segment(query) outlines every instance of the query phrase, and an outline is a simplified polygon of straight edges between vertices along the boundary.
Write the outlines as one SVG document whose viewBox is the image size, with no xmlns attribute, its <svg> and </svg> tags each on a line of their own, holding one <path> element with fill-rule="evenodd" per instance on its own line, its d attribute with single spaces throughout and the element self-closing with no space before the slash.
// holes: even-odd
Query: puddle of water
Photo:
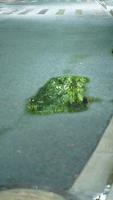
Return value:
<svg viewBox="0 0 113 200">
<path fill-rule="evenodd" d="M 97 103 L 98 99 L 96 98 L 86 97 L 85 93 L 86 91 L 86 85 L 89 81 L 89 79 L 85 77 L 81 76 L 60 76 L 58 77 L 52 78 L 39 89 L 36 95 L 28 99 L 27 106 L 27 111 L 32 113 L 33 114 L 43 115 L 50 114 L 59 113 L 63 113 L 70 112 L 68 113 L 77 112 L 83 111 L 88 109 L 88 103 L 90 103 L 96 101 Z"/>
</svg>

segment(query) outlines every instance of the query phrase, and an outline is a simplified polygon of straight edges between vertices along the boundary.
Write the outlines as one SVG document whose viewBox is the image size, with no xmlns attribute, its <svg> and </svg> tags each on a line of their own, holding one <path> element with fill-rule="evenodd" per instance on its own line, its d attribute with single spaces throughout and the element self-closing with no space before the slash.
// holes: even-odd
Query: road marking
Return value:
<svg viewBox="0 0 113 200">
<path fill-rule="evenodd" d="M 39 14 L 44 14 L 49 10 L 47 9 L 42 9 L 42 10 L 37 13 Z"/>
<path fill-rule="evenodd" d="M 13 10 L 8 13 L 5 13 L 9 15 L 14 13 L 19 10 L 16 9 L 14 10 Z M 4 13 L 3 12 L 3 14 L 4 14 Z"/>
<path fill-rule="evenodd" d="M 23 11 L 22 11 L 17 14 L 22 15 L 23 15 L 28 13 L 34 9 L 28 9 Z"/>
<path fill-rule="evenodd" d="M 65 9 L 59 9 L 57 13 L 55 14 L 58 15 L 64 15 Z"/>
<path fill-rule="evenodd" d="M 17 11 L 19 10 L 17 9 L 14 10 L 9 13 L 12 14 L 16 12 Z"/>
<path fill-rule="evenodd" d="M 0 14 L 8 15 L 12 14 L 18 10 L 16 8 L 15 10 L 4 11 L 3 10 Z"/>
<path fill-rule="evenodd" d="M 39 7 L 30 7 L 30 8 L 26 6 L 27 7 L 21 7 L 17 8 L 11 7 L 4 7 L 6 8 L 2 7 L 2 9 L 0 6 L 0 15 L 13 15 L 14 13 L 14 17 L 16 15 L 26 15 L 26 16 L 30 14 L 30 15 L 32 14 L 34 16 L 38 14 L 42 15 L 46 14 L 47 11 L 51 11 L 48 13 L 53 16 L 55 15 L 59 15 L 63 16 L 65 13 L 65 11 L 67 15 L 71 13 L 72 15 L 72 13 L 78 16 L 83 16 L 81 15 L 88 16 L 107 16 L 108 14 L 108 13 L 104 11 L 99 9 L 85 10 L 82 8 L 77 8 L 73 10 L 74 9 L 66 8 L 67 9 L 60 8 L 56 10 L 47 8 L 45 9 L 46 8 L 39 9 Z M 112 16 L 113 14 L 113 10 L 109 11 L 111 14 Z"/>
<path fill-rule="evenodd" d="M 75 15 L 81 16 L 83 13 L 81 9 L 76 9 L 75 13 L 77 14 Z"/>
<path fill-rule="evenodd" d="M 106 14 L 104 11 L 96 10 L 94 11 L 94 15 L 101 15 L 102 16 Z"/>
</svg>

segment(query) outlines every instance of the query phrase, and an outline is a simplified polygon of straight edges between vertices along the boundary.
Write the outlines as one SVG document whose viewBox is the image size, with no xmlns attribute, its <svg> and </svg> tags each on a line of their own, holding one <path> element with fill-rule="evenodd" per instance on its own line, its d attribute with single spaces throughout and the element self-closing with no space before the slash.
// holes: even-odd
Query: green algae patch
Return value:
<svg viewBox="0 0 113 200">
<path fill-rule="evenodd" d="M 30 112 L 34 114 L 44 115 L 46 114 L 61 113 L 74 112 L 78 112 L 83 111 L 88 109 L 88 104 L 89 102 L 93 102 L 93 98 L 91 97 L 86 97 L 86 85 L 89 81 L 90 80 L 86 77 L 80 76 L 61 76 L 53 78 L 52 78 L 43 85 L 38 91 L 35 95 L 28 99 L 26 106 L 28 112 Z"/>
</svg>

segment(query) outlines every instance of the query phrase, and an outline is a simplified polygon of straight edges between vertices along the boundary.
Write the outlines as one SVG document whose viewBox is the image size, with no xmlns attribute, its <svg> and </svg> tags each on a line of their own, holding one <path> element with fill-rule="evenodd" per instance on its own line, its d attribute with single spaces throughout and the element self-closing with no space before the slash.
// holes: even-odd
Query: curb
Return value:
<svg viewBox="0 0 113 200">
<path fill-rule="evenodd" d="M 111 187 L 112 180 L 109 178 L 113 171 L 112 172 L 113 168 L 113 116 L 108 126 L 105 131 L 103 136 L 98 145 L 96 149 L 86 165 L 78 178 L 73 185 L 69 191 L 70 194 L 75 196 L 79 198 L 77 199 L 83 200 L 94 199 L 100 200 L 103 198 L 95 198 L 93 197 L 98 195 L 96 194 L 104 194 L 104 191 L 107 189 L 106 198 L 108 195 L 109 191 L 110 192 L 112 197 L 112 200 L 113 200 L 113 193 L 111 193 L 112 189 L 105 188 L 109 183 Z M 111 197 L 109 197 L 109 200 L 111 200 Z M 107 198 L 103 199 L 104 200 Z"/>
</svg>

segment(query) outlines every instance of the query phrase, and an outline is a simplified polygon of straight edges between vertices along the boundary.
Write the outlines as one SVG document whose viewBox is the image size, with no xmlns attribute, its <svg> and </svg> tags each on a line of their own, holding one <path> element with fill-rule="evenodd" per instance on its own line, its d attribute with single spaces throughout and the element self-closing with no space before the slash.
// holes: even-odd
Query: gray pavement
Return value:
<svg viewBox="0 0 113 200">
<path fill-rule="evenodd" d="M 62 192 L 70 187 L 75 179 L 80 173 L 94 150 L 102 135 L 104 130 L 107 126 L 113 112 L 113 95 L 112 91 L 113 85 L 112 77 L 113 71 L 113 56 L 111 52 L 113 47 L 113 20 L 103 8 L 95 2 L 85 2 L 68 6 L 68 4 L 57 6 L 50 5 L 48 12 L 42 15 L 36 13 L 43 9 L 48 8 L 47 5 L 33 8 L 35 10 L 26 10 L 30 8 L 16 5 L 5 5 L 1 4 L 0 25 L 0 43 L 1 49 L 0 56 L 1 60 L 0 65 L 0 128 L 0 158 L 0 188 L 25 187 L 33 187 Z M 91 81 L 88 86 L 88 93 L 92 96 L 101 98 L 103 100 L 91 105 L 87 112 L 68 114 L 59 114 L 51 116 L 36 116 L 28 115 L 25 111 L 25 105 L 26 99 L 33 95 L 49 78 L 66 74 L 83 75 L 89 77 Z M 56 15 L 59 9 L 68 9 L 63 15 Z M 13 9 L 19 9 L 17 10 L 13 12 Z"/>
</svg>

